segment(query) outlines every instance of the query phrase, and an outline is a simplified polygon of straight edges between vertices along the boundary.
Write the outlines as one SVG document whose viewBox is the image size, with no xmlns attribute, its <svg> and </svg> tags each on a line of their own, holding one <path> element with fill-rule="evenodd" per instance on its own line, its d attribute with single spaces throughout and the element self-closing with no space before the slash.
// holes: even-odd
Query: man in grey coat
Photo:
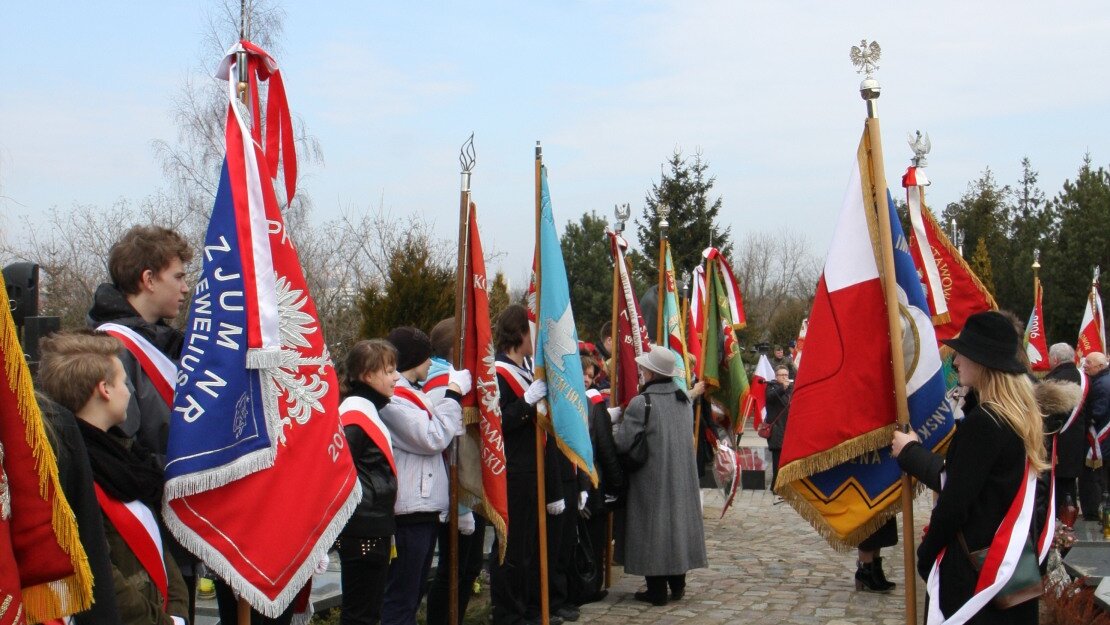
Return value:
<svg viewBox="0 0 1110 625">
<path fill-rule="evenodd" d="M 686 571 L 707 566 L 704 532 L 692 435 L 693 419 L 691 403 L 685 393 L 672 381 L 676 371 L 673 355 L 665 348 L 653 344 L 650 351 L 636 359 L 645 381 L 640 394 L 630 402 L 616 434 L 617 452 L 627 453 L 641 434 L 647 449 L 647 460 L 643 466 L 628 475 L 627 517 L 625 536 L 624 564 L 626 573 L 646 576 L 647 591 L 635 593 L 635 598 L 658 606 L 667 605 L 669 585 L 671 600 L 681 599 L 685 591 Z"/>
</svg>

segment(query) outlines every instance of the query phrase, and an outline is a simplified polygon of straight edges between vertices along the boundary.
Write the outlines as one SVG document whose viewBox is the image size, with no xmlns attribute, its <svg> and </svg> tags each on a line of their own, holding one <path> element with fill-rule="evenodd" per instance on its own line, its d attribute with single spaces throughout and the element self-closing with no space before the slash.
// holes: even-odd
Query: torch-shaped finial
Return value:
<svg viewBox="0 0 1110 625">
<path fill-rule="evenodd" d="M 472 132 L 468 138 L 460 148 L 459 161 L 461 169 L 462 185 L 462 191 L 466 192 L 470 190 L 470 181 L 472 172 L 476 162 L 476 153 L 474 145 L 474 133 Z"/>
</svg>

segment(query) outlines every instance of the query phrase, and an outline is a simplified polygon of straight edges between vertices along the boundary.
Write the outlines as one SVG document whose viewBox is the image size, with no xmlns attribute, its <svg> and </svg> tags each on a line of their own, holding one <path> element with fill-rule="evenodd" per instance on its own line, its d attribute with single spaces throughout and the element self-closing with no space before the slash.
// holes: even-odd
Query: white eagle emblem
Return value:
<svg viewBox="0 0 1110 625">
<path fill-rule="evenodd" d="M 558 368 L 561 372 L 566 373 L 564 359 L 568 356 L 578 353 L 578 346 L 575 337 L 575 327 L 569 304 L 557 321 L 546 319 L 546 335 L 544 343 L 544 357 L 546 362 Z"/>
</svg>

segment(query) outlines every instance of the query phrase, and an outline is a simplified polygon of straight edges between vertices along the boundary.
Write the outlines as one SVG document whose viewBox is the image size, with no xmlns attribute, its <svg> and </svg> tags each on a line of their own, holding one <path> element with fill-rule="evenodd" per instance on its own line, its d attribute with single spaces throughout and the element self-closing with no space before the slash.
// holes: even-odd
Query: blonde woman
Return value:
<svg viewBox="0 0 1110 625">
<path fill-rule="evenodd" d="M 929 600 L 934 611 L 938 605 L 945 621 L 959 612 L 958 622 L 1022 624 L 1037 623 L 1037 600 L 1030 600 L 1007 609 L 996 608 L 984 593 L 974 596 L 980 575 L 969 553 L 990 547 L 1010 511 L 1024 510 L 1031 526 L 1028 534 L 1035 542 L 1043 516 L 1031 510 L 1032 496 L 1021 497 L 1031 486 L 1029 477 L 1048 468 L 1043 440 L 1043 425 L 1025 365 L 1016 358 L 1021 341 L 1009 319 L 994 311 L 971 315 L 959 337 L 943 341 L 957 352 L 953 363 L 958 372 L 960 385 L 969 389 L 964 406 L 965 418 L 960 422 L 943 460 L 923 447 L 914 434 L 894 433 L 893 451 L 903 469 L 940 493 L 917 553 L 918 571 L 928 581 L 933 567 L 939 567 L 931 585 Z M 1026 537 L 1015 530 L 1013 540 L 1023 541 Z M 935 612 L 929 623 L 941 620 Z M 1009 523 L 1017 517 L 1011 512 Z M 999 555 L 992 546 L 992 555 Z"/>
</svg>

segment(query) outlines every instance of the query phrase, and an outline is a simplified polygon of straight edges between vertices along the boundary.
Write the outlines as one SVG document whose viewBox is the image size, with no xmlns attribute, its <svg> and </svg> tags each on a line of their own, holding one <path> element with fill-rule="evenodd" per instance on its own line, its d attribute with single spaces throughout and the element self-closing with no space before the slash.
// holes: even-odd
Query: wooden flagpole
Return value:
<svg viewBox="0 0 1110 625">
<path fill-rule="evenodd" d="M 249 106 L 249 86 L 248 55 L 244 49 L 236 53 L 236 61 L 238 77 L 237 92 L 245 108 Z M 237 619 L 238 625 L 251 625 L 251 607 L 243 597 L 237 597 Z M 240 40 L 249 39 L 249 18 L 247 4 L 247 0 L 241 0 Z M 260 120 L 253 120 L 253 123 L 260 123 Z"/>
<path fill-rule="evenodd" d="M 886 180 L 876 102 L 880 94 L 880 84 L 870 76 L 878 59 L 878 46 L 872 42 L 873 60 L 860 62 L 867 76 L 860 86 L 860 93 L 867 106 L 864 143 L 867 160 L 867 178 L 862 186 L 867 210 L 873 211 L 879 231 L 880 255 L 880 273 L 887 313 L 888 329 L 890 339 L 897 425 L 903 431 L 908 432 L 910 428 L 904 357 L 902 346 L 902 325 L 899 308 Z M 901 501 L 903 516 L 903 539 L 905 591 L 905 617 L 907 625 L 914 625 L 916 621 L 916 569 L 914 559 L 913 483 L 909 475 L 904 472 L 901 479 Z M 859 50 L 853 47 L 853 56 Z M 867 48 L 861 44 L 865 55 Z"/>
<path fill-rule="evenodd" d="M 455 342 L 453 352 L 453 366 L 457 371 L 465 368 L 465 359 L 467 300 L 467 283 L 471 278 L 469 227 L 470 222 L 471 176 L 476 160 L 473 142 L 474 134 L 472 133 L 460 150 L 461 177 L 457 267 L 455 291 Z M 459 548 L 458 544 L 459 524 L 458 508 L 459 500 L 458 438 L 451 442 L 448 458 L 449 479 L 448 540 L 449 586 L 448 621 L 450 625 L 459 625 Z"/>
<path fill-rule="evenodd" d="M 660 230 L 657 294 L 657 317 L 655 343 L 662 346 L 667 346 L 664 336 L 665 326 L 664 310 L 665 294 L 665 276 L 666 272 L 665 257 L 668 244 L 669 216 L 670 208 L 664 204 L 660 203 L 658 210 L 660 218 L 659 226 Z"/>
<path fill-rule="evenodd" d="M 620 280 L 620 268 L 618 264 L 619 260 L 614 253 L 613 264 L 612 307 L 610 330 L 611 344 L 609 370 L 610 391 L 609 402 L 610 408 L 619 406 L 618 354 L 619 350 L 619 319 L 618 302 L 621 292 L 619 288 Z M 604 573 L 604 588 L 610 588 L 612 580 L 613 542 L 613 517 L 612 512 L 606 509 L 606 541 L 604 553 L 605 562 Z M 624 226 L 619 205 L 615 210 L 616 221 L 614 227 L 614 233 L 613 246 L 619 250 L 619 239 Z"/>
<path fill-rule="evenodd" d="M 540 599 L 541 621 L 542 625 L 549 625 L 549 600 L 546 507 L 544 435 L 537 418 L 535 432 L 538 523 L 538 545 L 540 576 Z M 538 326 L 540 321 L 541 297 L 540 227 L 542 216 L 542 146 L 537 140 L 535 151 L 535 286 L 536 317 Z"/>
</svg>

